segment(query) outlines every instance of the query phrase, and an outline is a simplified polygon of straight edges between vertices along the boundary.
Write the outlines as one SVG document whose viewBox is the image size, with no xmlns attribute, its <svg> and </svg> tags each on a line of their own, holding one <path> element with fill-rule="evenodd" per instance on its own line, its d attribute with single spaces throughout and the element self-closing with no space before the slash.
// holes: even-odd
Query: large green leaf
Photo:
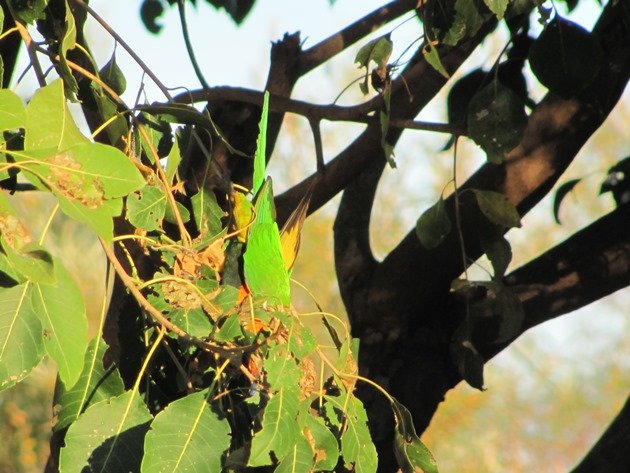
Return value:
<svg viewBox="0 0 630 473">
<path fill-rule="evenodd" d="M 214 236 L 220 233 L 223 228 L 221 221 L 224 214 L 217 202 L 216 197 L 213 191 L 207 187 L 203 187 L 200 191 L 191 197 L 192 210 L 195 222 L 199 231 L 202 236 Z"/>
<path fill-rule="evenodd" d="M 61 261 L 57 258 L 54 262 L 55 281 L 53 284 L 43 283 L 34 284 L 31 296 L 31 301 L 33 308 L 40 320 L 43 332 L 44 345 L 47 353 L 56 363 L 61 381 L 67 386 L 73 386 L 77 381 L 83 369 L 84 356 L 87 348 L 87 322 L 85 306 L 81 292 Z"/>
<path fill-rule="evenodd" d="M 51 148 L 55 150 L 63 150 L 82 143 L 90 142 L 80 131 L 74 121 L 66 104 L 62 79 L 57 79 L 47 86 L 37 90 L 27 107 L 26 130 L 24 149 L 31 150 Z"/>
<path fill-rule="evenodd" d="M 27 376 L 30 372 L 43 358 L 44 350 L 41 326 L 38 318 L 30 303 L 30 294 L 32 286 L 29 282 L 9 288 L 0 288 L 0 391 L 12 386 Z"/>
<path fill-rule="evenodd" d="M 286 473 L 309 472 L 313 471 L 314 461 L 314 454 L 307 440 L 301 435 L 299 435 L 285 457 L 281 459 L 280 463 L 273 473 Z"/>
<path fill-rule="evenodd" d="M 55 280 L 52 256 L 42 248 L 37 245 L 30 243 L 17 250 L 13 249 L 4 236 L 0 232 L 0 244 L 6 256 L 6 261 L 11 270 L 11 273 L 20 277 L 20 282 L 27 280 L 31 282 L 35 282 L 54 283 Z"/>
<path fill-rule="evenodd" d="M 100 207 L 92 209 L 88 208 L 77 201 L 58 196 L 60 207 L 65 214 L 79 222 L 85 224 L 89 227 L 99 236 L 107 242 L 111 242 L 113 235 L 113 217 L 120 215 L 122 211 L 122 199 L 115 199 L 105 200 Z"/>
<path fill-rule="evenodd" d="M 255 434 L 252 443 L 248 465 L 254 467 L 268 465 L 272 463 L 270 455 L 272 451 L 276 458 L 284 458 L 295 444 L 297 438 L 300 434 L 298 424 L 296 420 L 299 406 L 298 399 L 298 388 L 295 386 L 291 388 L 282 388 L 270 398 L 265 408 L 262 423 L 262 429 Z"/>
<path fill-rule="evenodd" d="M 128 221 L 137 228 L 143 229 L 147 231 L 152 231 L 161 228 L 161 222 L 164 217 L 167 204 L 165 192 L 154 186 L 146 186 L 136 193 L 131 194 L 127 200 L 126 216 Z"/>
<path fill-rule="evenodd" d="M 423 444 L 416 433 L 411 414 L 404 406 L 394 399 L 392 405 L 394 411 L 396 423 L 396 428 L 394 444 L 394 449 L 396 457 L 403 473 L 438 473 L 436 462 L 428 448 Z"/>
<path fill-rule="evenodd" d="M 345 463 L 354 463 L 354 471 L 361 473 L 376 472 L 378 462 L 376 449 L 372 441 L 367 424 L 367 415 L 361 401 L 351 395 L 345 404 L 344 399 L 338 397 L 326 396 L 326 400 L 345 413 L 346 431 L 342 433 L 341 442 L 341 450 L 343 457 Z"/>
<path fill-rule="evenodd" d="M 85 355 L 83 369 L 77 382 L 70 388 L 60 387 L 54 403 L 61 406 L 54 429 L 58 430 L 66 427 L 78 419 L 80 415 L 88 406 L 113 397 L 121 395 L 124 391 L 124 384 L 117 369 L 113 366 L 106 369 L 103 364 L 104 355 L 109 346 L 100 338 L 91 340 Z"/>
<path fill-rule="evenodd" d="M 287 346 L 283 345 L 274 345 L 269 351 L 265 363 L 265 370 L 267 373 L 267 380 L 272 391 L 284 388 L 290 389 L 298 386 L 302 374 L 294 358 L 287 353 Z"/>
<path fill-rule="evenodd" d="M 86 471 L 102 473 L 124 473 L 140 471 L 143 449 L 144 438 L 148 428 L 148 423 L 152 418 L 146 406 L 137 391 L 128 391 L 120 396 L 91 405 L 69 428 L 65 437 L 65 446 L 60 453 L 60 473 Z"/>
<path fill-rule="evenodd" d="M 212 331 L 213 327 L 210 319 L 200 306 L 196 308 L 184 309 L 183 308 L 172 311 L 169 316 L 172 322 L 184 330 L 185 332 L 194 337 L 205 338 Z"/>
<path fill-rule="evenodd" d="M 301 416 L 304 425 L 303 428 L 307 439 L 311 442 L 311 447 L 315 454 L 315 467 L 317 471 L 332 471 L 337 464 L 339 456 L 339 444 L 334 434 L 330 431 L 321 418 L 312 416 L 307 413 Z"/>
<path fill-rule="evenodd" d="M 24 104 L 20 98 L 13 91 L 6 89 L 0 89 L 0 131 L 10 130 L 23 127 L 26 120 L 26 112 Z"/>
<path fill-rule="evenodd" d="M 141 471 L 151 473 L 160 471 L 169 472 L 221 472 L 221 458 L 230 445 L 230 426 L 225 418 L 221 419 L 213 412 L 207 398 L 209 392 L 205 391 L 195 393 L 173 402 L 157 415 L 151 425 L 151 429 L 145 437 L 144 454 Z"/>
<path fill-rule="evenodd" d="M 97 207 L 106 199 L 122 197 L 145 186 L 144 179 L 136 167 L 126 155 L 116 148 L 98 143 L 82 143 L 60 151 L 51 148 L 13 153 L 16 162 L 20 163 L 23 169 L 31 172 L 57 195 L 61 195 L 67 198 L 77 200 L 90 209 Z"/>
</svg>

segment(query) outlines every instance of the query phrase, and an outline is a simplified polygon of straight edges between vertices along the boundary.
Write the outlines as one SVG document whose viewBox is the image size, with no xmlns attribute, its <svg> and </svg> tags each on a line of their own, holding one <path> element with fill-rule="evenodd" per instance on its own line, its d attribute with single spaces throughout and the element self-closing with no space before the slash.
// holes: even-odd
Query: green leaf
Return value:
<svg viewBox="0 0 630 473">
<path fill-rule="evenodd" d="M 396 428 L 394 444 L 394 449 L 396 457 L 403 473 L 438 473 L 437 465 L 433 456 L 426 446 L 422 443 L 415 430 L 411 413 L 401 404 L 397 400 L 393 399 L 392 405 L 396 422 Z"/>
<path fill-rule="evenodd" d="M 116 148 L 98 143 L 82 143 L 60 151 L 53 149 L 43 149 L 12 153 L 17 163 L 21 163 L 25 172 L 30 171 L 42 182 L 56 194 L 79 201 L 88 208 L 98 207 L 104 200 L 125 196 L 130 193 L 141 188 L 145 185 L 144 179 L 136 167 L 126 155 Z"/>
<path fill-rule="evenodd" d="M 33 368 L 40 362 L 44 354 L 44 350 L 41 326 L 37 315 L 30 304 L 30 293 L 32 288 L 31 284 L 27 283 L 9 288 L 0 288 L 0 391 L 8 388 L 19 382 L 28 375 Z"/>
<path fill-rule="evenodd" d="M 355 58 L 355 64 L 358 64 L 358 68 L 366 68 L 364 80 L 359 85 L 362 92 L 365 96 L 369 91 L 368 82 L 369 70 L 369 66 L 372 61 L 376 64 L 377 69 L 384 77 L 386 74 L 387 63 L 392 52 L 393 48 L 393 44 L 390 38 L 390 33 L 370 41 L 359 50 Z M 384 134 L 382 141 L 384 143 Z"/>
<path fill-rule="evenodd" d="M 67 199 L 61 196 L 58 196 L 60 207 L 65 214 L 79 222 L 85 224 L 89 227 L 99 236 L 107 242 L 111 242 L 113 235 L 113 217 L 120 215 L 122 211 L 122 199 L 117 199 L 105 200 L 100 207 L 92 209 L 86 207 L 76 200 Z"/>
<path fill-rule="evenodd" d="M 451 77 L 448 72 L 443 65 L 440 58 L 439 53 L 437 48 L 430 43 L 427 43 L 426 47 L 423 50 L 423 54 L 426 61 L 438 72 L 447 79 Z"/>
<path fill-rule="evenodd" d="M 597 76 L 603 64 L 604 54 L 598 40 L 594 35 L 575 23 L 556 15 L 554 19 L 550 22 L 530 48 L 529 60 L 532 71 L 539 81 L 551 91 L 565 98 L 569 98 L 579 93 L 592 83 Z"/>
<path fill-rule="evenodd" d="M 115 49 L 110 59 L 101 69 L 99 72 L 100 79 L 119 95 L 123 94 L 126 88 L 126 80 L 122 71 L 116 61 Z"/>
<path fill-rule="evenodd" d="M 103 360 L 108 347 L 101 337 L 91 341 L 85 354 L 83 369 L 77 382 L 70 388 L 59 386 L 60 391 L 55 398 L 55 404 L 60 406 L 60 410 L 57 416 L 58 420 L 54 426 L 54 430 L 60 430 L 75 422 L 86 408 L 101 401 L 120 395 L 124 392 L 124 385 L 119 373 L 114 365 L 105 370 Z"/>
<path fill-rule="evenodd" d="M 7 130 L 11 130 L 24 127 L 26 120 L 26 109 L 21 99 L 13 91 L 6 89 L 0 89 L 0 132 Z"/>
<path fill-rule="evenodd" d="M 486 15 L 484 15 L 480 12 L 476 1 L 466 0 L 456 0 L 455 5 L 455 15 L 452 23 L 442 39 L 442 42 L 447 45 L 455 46 L 460 40 L 474 36 L 484 23 Z M 444 8 L 440 4 L 439 9 Z"/>
<path fill-rule="evenodd" d="M 9 201 L 6 192 L 0 192 L 0 232 L 5 240 L 14 248 L 19 249 L 31 241 L 31 239 L 27 229 L 21 222 L 16 213 L 15 210 Z"/>
<path fill-rule="evenodd" d="M 67 62 L 66 56 L 68 51 L 76 47 L 76 42 L 77 30 L 74 17 L 67 0 L 65 2 L 65 30 L 61 39 L 59 49 L 60 63 L 60 72 L 63 79 L 65 88 L 70 98 L 76 101 L 75 96 L 78 91 L 78 85 Z"/>
<path fill-rule="evenodd" d="M 286 456 L 282 458 L 279 465 L 274 471 L 274 473 L 285 473 L 308 472 L 313 471 L 314 461 L 314 454 L 307 440 L 301 435 L 299 435 L 290 449 Z"/>
<path fill-rule="evenodd" d="M 378 38 L 372 40 L 359 49 L 357 53 L 354 61 L 358 66 L 360 68 L 368 68 L 371 61 L 374 61 L 377 67 L 385 67 L 393 50 L 393 44 L 388 33 Z"/>
<path fill-rule="evenodd" d="M 49 356 L 56 362 L 60 378 L 65 386 L 73 386 L 77 381 L 83 369 L 84 356 L 87 349 L 87 324 L 86 311 L 82 295 L 76 284 L 59 259 L 54 261 L 55 284 L 39 283 L 34 285 L 31 298 L 33 309 L 39 317 L 43 332 L 44 347 Z"/>
<path fill-rule="evenodd" d="M 303 417 L 305 435 L 311 444 L 311 448 L 315 455 L 315 467 L 316 471 L 332 471 L 337 464 L 339 456 L 339 445 L 337 440 L 333 433 L 327 428 L 324 422 L 321 418 L 312 416 L 307 413 Z"/>
<path fill-rule="evenodd" d="M 490 261 L 493 267 L 493 279 L 496 280 L 503 277 L 508 266 L 512 259 L 512 252 L 510 243 L 500 233 L 492 234 L 484 234 L 482 230 L 480 240 L 484 252 Z"/>
<path fill-rule="evenodd" d="M 485 361 L 469 340 L 456 340 L 451 343 L 450 350 L 451 356 L 458 369 L 460 376 L 473 388 L 484 391 L 484 378 L 483 373 Z"/>
<path fill-rule="evenodd" d="M 238 340 L 243 338 L 243 330 L 237 313 L 226 318 L 221 327 L 216 333 L 213 338 L 214 340 L 224 342 L 230 342 Z"/>
<path fill-rule="evenodd" d="M 118 110 L 117 104 L 106 95 L 92 83 L 93 88 L 97 89 L 97 91 L 94 95 L 99 113 L 102 119 L 103 123 L 108 121 L 115 116 L 115 118 L 106 126 L 106 131 L 109 143 L 117 147 L 122 144 L 121 139 L 127 136 L 129 129 L 128 123 L 126 119 Z"/>
<path fill-rule="evenodd" d="M 506 153 L 516 147 L 520 142 L 528 120 L 524 108 L 523 100 L 516 95 L 511 89 L 502 85 L 500 81 L 494 80 L 474 95 L 469 104 L 467 121 L 468 135 L 486 152 L 488 161 L 497 164 L 502 163 Z"/>
<path fill-rule="evenodd" d="M 61 449 L 59 466 L 61 472 L 81 472 L 86 471 L 104 473 L 124 473 L 139 471 L 143 454 L 144 437 L 148 429 L 148 423 L 152 418 L 146 406 L 137 391 L 128 391 L 120 396 L 91 405 L 69 428 L 65 437 L 65 447 Z"/>
<path fill-rule="evenodd" d="M 190 213 L 188 209 L 181 203 L 176 201 L 175 203 L 177 210 L 179 213 L 183 223 L 186 223 L 190 221 Z M 166 221 L 173 224 L 177 224 L 178 222 L 174 211 L 171 205 L 167 205 L 165 210 L 164 219 Z"/>
<path fill-rule="evenodd" d="M 53 149 L 58 151 L 65 150 L 75 145 L 89 143 L 88 139 L 81 133 L 67 107 L 62 80 L 58 79 L 48 85 L 37 90 L 26 108 L 27 115 L 25 127 L 26 131 L 24 145 L 25 150 Z"/>
<path fill-rule="evenodd" d="M 218 204 L 214 193 L 211 189 L 204 187 L 196 194 L 191 198 L 192 210 L 196 225 L 201 235 L 209 235 L 213 236 L 217 235 L 222 231 L 223 227 L 221 220 L 224 215 L 224 213 Z"/>
<path fill-rule="evenodd" d="M 261 430 L 255 433 L 252 442 L 248 466 L 254 467 L 268 465 L 272 463 L 270 455 L 272 451 L 277 458 L 282 458 L 288 454 L 300 433 L 296 419 L 299 407 L 297 386 L 290 388 L 282 388 L 269 399 L 264 411 Z"/>
<path fill-rule="evenodd" d="M 225 418 L 221 419 L 213 412 L 208 400 L 208 391 L 204 390 L 184 397 L 171 403 L 157 415 L 151 424 L 151 429 L 145 437 L 144 454 L 141 472 L 218 472 L 222 470 L 222 456 L 230 445 L 230 426 Z"/>
<path fill-rule="evenodd" d="M 55 279 L 52 256 L 42 248 L 34 244 L 28 244 L 16 251 L 7 242 L 4 235 L 0 234 L 0 243 L 6 255 L 7 261 L 12 270 L 12 274 L 21 276 L 20 282 L 27 280 L 31 282 L 37 282 L 54 283 Z"/>
<path fill-rule="evenodd" d="M 346 430 L 342 435 L 341 440 L 341 450 L 343 457 L 345 463 L 354 463 L 354 470 L 358 473 L 363 473 L 376 472 L 378 462 L 376 449 L 372 441 L 367 424 L 367 415 L 363 406 L 360 400 L 352 396 L 348 398 L 346 404 L 343 399 L 327 395 L 325 399 L 345 414 Z"/>
<path fill-rule="evenodd" d="M 44 12 L 48 0 L 33 0 L 26 2 L 17 2 L 13 1 L 11 2 L 17 17 L 25 23 L 32 23 L 38 19 L 43 19 L 45 16 Z"/>
<path fill-rule="evenodd" d="M 221 291 L 213 300 L 212 298 L 212 303 L 220 307 L 223 311 L 227 312 L 236 305 L 238 297 L 239 291 L 236 287 L 224 284 L 219 287 Z"/>
<path fill-rule="evenodd" d="M 516 208 L 507 198 L 504 194 L 492 191 L 476 189 L 472 189 L 474 193 L 481 211 L 490 222 L 506 228 L 521 227 L 520 217 Z"/>
<path fill-rule="evenodd" d="M 265 370 L 267 374 L 267 380 L 272 391 L 279 390 L 283 388 L 288 389 L 292 389 L 297 387 L 301 378 L 302 374 L 294 358 L 287 353 L 287 347 L 284 345 L 276 345 L 271 348 L 268 353 L 264 363 Z"/>
<path fill-rule="evenodd" d="M 173 182 L 173 180 L 177 174 L 178 169 L 181 162 L 182 158 L 179 146 L 179 139 L 174 140 L 174 141 L 168 156 L 167 159 L 167 163 L 165 171 L 169 184 Z M 203 185 L 202 189 L 207 189 Z M 179 129 L 178 132 L 179 135 Z"/>
<path fill-rule="evenodd" d="M 257 195 L 266 177 L 266 140 L 268 117 L 269 92 L 265 91 L 259 127 L 259 133 L 257 141 L 257 145 L 254 157 L 254 166 L 252 184 L 252 194 Z"/>
<path fill-rule="evenodd" d="M 184 330 L 190 335 L 194 337 L 203 338 L 207 337 L 213 327 L 208 316 L 201 308 L 194 308 L 190 309 L 180 309 L 174 310 L 170 315 L 170 320 Z"/>
<path fill-rule="evenodd" d="M 418 220 L 416 226 L 416 234 L 421 243 L 425 248 L 430 249 L 437 247 L 450 232 L 452 227 L 451 222 L 445 207 L 444 200 L 441 195 L 438 202 L 425 211 Z"/>
<path fill-rule="evenodd" d="M 498 20 L 502 19 L 506 11 L 509 1 L 507 0 L 484 0 L 484 2 L 489 9 L 495 14 Z"/>
<path fill-rule="evenodd" d="M 559 186 L 555 194 L 553 204 L 553 215 L 556 223 L 560 224 L 559 212 L 560 206 L 566 195 L 570 193 L 581 180 L 580 178 L 576 179 L 572 179 L 566 182 Z"/>
<path fill-rule="evenodd" d="M 130 194 L 127 200 L 127 204 L 126 215 L 127 219 L 134 227 L 143 229 L 147 231 L 152 231 L 161 228 L 161 224 L 164 217 L 167 205 L 166 196 L 162 190 L 153 186 L 146 186 L 136 193 Z"/>
</svg>

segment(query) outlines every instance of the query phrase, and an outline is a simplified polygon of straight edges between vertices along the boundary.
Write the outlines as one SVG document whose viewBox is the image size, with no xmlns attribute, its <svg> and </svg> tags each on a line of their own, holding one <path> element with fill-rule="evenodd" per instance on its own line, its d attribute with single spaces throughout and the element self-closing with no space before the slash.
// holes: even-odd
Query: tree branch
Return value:
<svg viewBox="0 0 630 473">
<path fill-rule="evenodd" d="M 460 192 L 474 188 L 502 192 L 518 209 L 521 215 L 525 214 L 546 195 L 589 138 L 604 121 L 622 94 L 630 76 L 630 57 L 627 53 L 627 45 L 630 40 L 629 26 L 624 22 L 622 2 L 609 2 L 593 31 L 600 40 L 605 50 L 608 67 L 604 67 L 593 84 L 578 97 L 564 100 L 550 93 L 535 109 L 529 120 L 522 142 L 510 152 L 502 165 L 485 164 L 460 188 Z M 401 319 L 417 316 L 423 303 L 448 289 L 452 280 L 462 272 L 460 251 L 456 232 L 452 232 L 438 247 L 430 251 L 422 247 L 413 229 L 386 258 L 379 267 L 373 283 L 379 290 L 379 302 L 383 311 L 390 313 L 391 298 L 383 296 L 388 293 L 409 310 L 395 314 Z M 466 242 L 466 253 L 470 260 L 476 260 L 482 253 L 475 217 L 463 215 L 461 231 Z M 394 322 L 389 318 L 375 317 L 381 324 L 380 330 L 389 330 Z M 455 198 L 451 195 L 445 202 L 452 215 Z"/>
<path fill-rule="evenodd" d="M 622 409 L 597 442 L 587 455 L 572 471 L 572 473 L 624 473 L 630 471 L 630 455 L 627 448 L 630 443 L 630 396 L 626 401 Z"/>
<path fill-rule="evenodd" d="M 426 0 L 397 0 L 389 3 L 378 9 L 314 46 L 303 52 L 300 58 L 299 73 L 303 75 L 322 64 L 326 62 L 339 53 L 383 25 L 416 8 L 421 8 L 426 2 Z"/>
<path fill-rule="evenodd" d="M 309 209 L 309 214 L 317 210 L 342 190 L 375 160 L 381 156 L 381 136 L 380 123 L 371 123 L 349 146 L 326 165 L 324 176 L 315 188 Z M 421 46 L 400 76 L 392 82 L 391 114 L 398 119 L 404 120 L 415 117 L 441 89 L 447 81 L 424 60 Z M 475 49 L 488 32 L 497 25 L 495 21 L 489 21 L 474 38 L 469 38 L 455 48 L 445 46 L 440 57 L 446 69 L 451 73 L 457 69 Z M 318 178 L 318 174 L 313 174 L 276 198 L 278 217 L 280 223 L 284 221 L 310 187 L 312 180 Z M 387 140 L 393 146 L 401 135 L 401 129 L 390 129 Z"/>
<path fill-rule="evenodd" d="M 623 205 L 607 215 L 594 222 L 565 241 L 509 274 L 504 279 L 505 284 L 520 298 L 525 312 L 525 317 L 519 334 L 509 341 L 499 345 L 488 344 L 477 346 L 481 353 L 488 359 L 498 353 L 528 329 L 557 317 L 574 311 L 630 285 L 630 205 Z"/>
</svg>

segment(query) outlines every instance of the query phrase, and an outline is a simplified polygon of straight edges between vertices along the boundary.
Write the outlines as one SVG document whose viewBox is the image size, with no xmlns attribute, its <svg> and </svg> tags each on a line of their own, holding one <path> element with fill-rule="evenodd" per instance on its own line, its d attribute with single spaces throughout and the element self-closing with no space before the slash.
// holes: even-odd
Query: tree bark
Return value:
<svg viewBox="0 0 630 473">
<path fill-rule="evenodd" d="M 627 447 L 630 443 L 630 398 L 628 398 L 622 409 L 591 450 L 579 464 L 572 471 L 572 473 L 625 473 L 630 471 L 630 452 Z"/>
</svg>

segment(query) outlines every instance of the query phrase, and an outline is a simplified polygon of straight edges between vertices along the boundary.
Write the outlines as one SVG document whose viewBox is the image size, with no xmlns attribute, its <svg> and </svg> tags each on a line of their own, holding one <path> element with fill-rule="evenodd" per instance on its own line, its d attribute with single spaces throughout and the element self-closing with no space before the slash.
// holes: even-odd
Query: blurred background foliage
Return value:
<svg viewBox="0 0 630 473">
<path fill-rule="evenodd" d="M 491 361 L 486 372 L 487 391 L 481 393 L 462 383 L 449 393 L 423 437 L 436 458 L 441 472 L 565 472 L 578 462 L 620 409 L 630 389 L 630 340 L 622 335 L 630 332 L 630 292 L 626 289 L 585 309 L 532 330 Z M 559 184 L 573 178 L 585 178 L 565 200 L 561 209 L 562 227 L 552 219 L 553 192 L 524 219 L 525 231 L 513 231 L 508 235 L 515 257 L 511 267 L 517 267 L 614 207 L 610 195 L 596 195 L 609 167 L 628 154 L 628 143 L 618 140 L 630 120 L 630 101 L 626 96 L 586 146 Z M 376 198 L 372 223 L 372 245 L 378 257 L 384 256 L 413 226 L 420 212 L 435 202 L 444 188 L 446 194 L 453 188 L 447 185 L 452 176 L 452 153 L 437 153 L 446 138 L 425 133 L 407 132 L 395 150 L 398 169 L 386 169 Z M 41 472 L 47 458 L 50 429 L 53 418 L 52 396 L 55 380 L 55 364 L 43 363 L 26 381 L 0 395 L 0 473 Z M 60 255 L 82 289 L 87 304 L 91 336 L 95 334 L 104 294 L 105 260 L 97 240 L 87 229 L 57 214 L 45 243 L 53 254 Z M 332 233 L 336 204 L 334 200 L 307 220 L 302 237 L 302 248 L 292 277 L 309 289 L 323 310 L 345 317 L 334 273 Z M 269 172 L 280 191 L 314 171 L 315 161 L 309 124 L 297 116 L 287 115 Z M 323 68 L 321 88 L 298 84 L 296 95 L 320 104 L 332 100 L 343 87 L 359 75 L 349 59 L 345 67 Z M 31 192 L 11 198 L 34 236 L 38 236 L 54 207 L 53 201 Z M 322 127 L 325 156 L 334 156 L 362 126 L 324 123 Z M 484 158 L 472 141 L 461 140 L 458 147 L 458 181 L 463 182 Z M 317 312 L 312 295 L 294 285 L 294 303 L 299 313 Z M 446 120 L 444 90 L 418 119 Z M 504 46 L 500 41 L 486 43 L 481 57 L 491 57 Z M 362 100 L 357 85 L 344 94 L 341 103 L 350 103 Z M 469 71 L 479 64 L 479 54 L 465 66 Z M 490 265 L 479 260 L 480 276 Z M 536 99 L 544 92 L 534 90 Z"/>
</svg>

